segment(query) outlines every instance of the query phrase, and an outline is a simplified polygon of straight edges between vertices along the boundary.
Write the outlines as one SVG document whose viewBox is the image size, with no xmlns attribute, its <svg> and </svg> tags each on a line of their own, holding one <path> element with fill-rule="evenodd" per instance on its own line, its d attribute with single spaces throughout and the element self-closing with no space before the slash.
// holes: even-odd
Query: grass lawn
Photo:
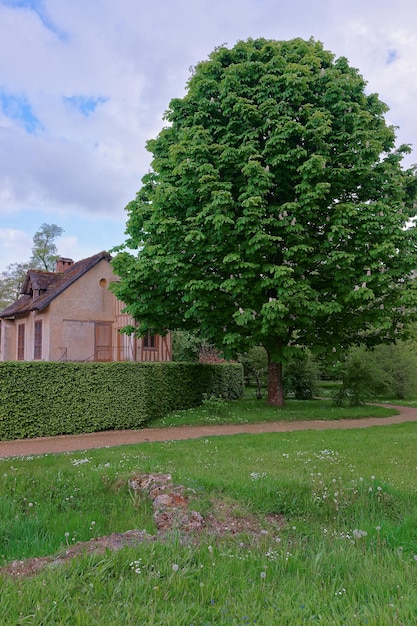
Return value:
<svg viewBox="0 0 417 626">
<path fill-rule="evenodd" d="M 56 455 L 0 459 L 0 565 L 6 566 L 14 560 L 63 554 L 80 543 L 133 529 L 147 530 L 156 540 L 99 553 L 83 552 L 71 559 L 56 560 L 33 576 L 10 577 L 5 570 L 0 575 L 0 611 L 2 626 L 26 624 L 101 626 L 139 625 L 193 626 L 254 624 L 268 626 L 314 623 L 329 625 L 374 625 L 415 624 L 417 612 L 417 423 L 343 431 L 313 431 L 204 438 L 196 440 L 143 444 Z M 221 533 L 208 528 L 195 535 L 177 529 L 158 535 L 149 498 L 133 496 L 127 482 L 134 473 L 170 473 L 174 484 L 190 489 L 189 507 L 208 519 L 215 515 Z M 332 411 L 324 401 L 301 403 L 290 401 L 285 409 L 272 410 L 277 419 L 313 419 L 314 407 Z M 273 419 L 264 403 L 245 399 L 233 408 L 227 402 L 220 409 L 245 419 L 258 405 L 260 420 Z"/>
<path fill-rule="evenodd" d="M 277 421 L 314 420 L 318 419 L 323 420 L 356 419 L 364 417 L 385 417 L 398 413 L 394 409 L 390 409 L 373 405 L 347 406 L 338 407 L 332 404 L 331 399 L 297 400 L 287 400 L 285 406 L 281 408 L 267 406 L 265 399 L 259 400 L 253 397 L 245 397 L 239 400 L 229 401 L 214 398 L 204 402 L 202 406 L 182 411 L 176 411 L 162 418 L 151 421 L 150 426 L 155 427 L 167 427 L 184 425 L 209 424 L 249 423 Z"/>
</svg>

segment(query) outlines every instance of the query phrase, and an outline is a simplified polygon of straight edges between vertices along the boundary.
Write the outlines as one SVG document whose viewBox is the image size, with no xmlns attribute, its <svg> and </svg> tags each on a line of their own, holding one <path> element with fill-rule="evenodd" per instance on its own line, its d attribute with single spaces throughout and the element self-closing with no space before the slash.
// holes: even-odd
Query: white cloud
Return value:
<svg viewBox="0 0 417 626">
<path fill-rule="evenodd" d="M 11 228 L 0 228 L 0 271 L 4 270 L 10 263 L 25 262 L 30 257 L 32 244 L 32 237 L 30 237 L 23 231 Z"/>
<path fill-rule="evenodd" d="M 239 39 L 261 36 L 278 39 L 314 36 L 338 56 L 344 55 L 363 75 L 370 85 L 390 107 L 388 122 L 400 126 L 398 137 L 401 142 L 417 144 L 417 117 L 414 112 L 417 93 L 417 7 L 414 0 L 404 0 L 395 4 L 386 0 L 284 0 L 157 0 L 150 4 L 129 0 L 96 0 L 90 3 L 83 0 L 30 0 L 31 9 L 18 2 L 0 0 L 0 95 L 26 103 L 27 109 L 21 106 L 19 115 L 11 116 L 0 97 L 0 218 L 5 226 L 18 231 L 32 227 L 36 211 L 40 220 L 27 236 L 31 237 L 41 222 L 62 223 L 70 216 L 78 216 L 71 223 L 72 232 L 67 235 L 83 242 L 92 220 L 101 220 L 102 239 L 94 240 L 95 229 L 91 230 L 92 245 L 98 251 L 107 247 L 116 223 L 125 222 L 124 206 L 133 198 L 150 163 L 150 156 L 145 149 L 145 141 L 157 135 L 163 124 L 162 118 L 171 98 L 183 96 L 191 67 L 208 56 L 215 46 L 225 43 L 231 46 Z M 96 101 L 96 107 L 86 115 L 82 105 Z M 25 115 L 39 121 L 31 125 Z M 29 210 L 31 217 L 29 226 L 26 219 Z"/>
</svg>

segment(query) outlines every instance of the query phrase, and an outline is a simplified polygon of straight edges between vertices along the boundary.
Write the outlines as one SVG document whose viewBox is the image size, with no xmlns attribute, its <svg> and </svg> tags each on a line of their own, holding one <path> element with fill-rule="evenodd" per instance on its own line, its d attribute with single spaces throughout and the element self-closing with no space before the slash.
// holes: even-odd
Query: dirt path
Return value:
<svg viewBox="0 0 417 626">
<path fill-rule="evenodd" d="M 0 441 L 0 458 L 56 453 L 147 442 L 191 439 L 203 437 L 240 434 L 244 433 L 255 434 L 273 432 L 288 432 L 306 430 L 326 430 L 363 428 L 417 421 L 417 408 L 383 404 L 384 406 L 398 410 L 400 414 L 384 418 L 371 417 L 360 419 L 348 419 L 331 421 L 321 420 L 285 422 L 267 422 L 250 424 L 191 426 L 164 428 L 146 428 L 138 430 L 109 431 L 76 435 L 64 435 L 52 437 L 7 441 Z"/>
</svg>

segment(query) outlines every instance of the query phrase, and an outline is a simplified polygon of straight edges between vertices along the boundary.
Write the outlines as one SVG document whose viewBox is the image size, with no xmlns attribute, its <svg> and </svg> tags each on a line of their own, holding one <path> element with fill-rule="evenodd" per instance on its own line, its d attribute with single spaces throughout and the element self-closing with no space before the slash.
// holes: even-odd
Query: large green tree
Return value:
<svg viewBox="0 0 417 626">
<path fill-rule="evenodd" d="M 369 345 L 394 341 L 416 310 L 416 293 L 412 274 L 417 265 L 415 215 L 416 176 L 414 168 L 404 169 L 401 162 L 409 147 L 396 147 L 395 129 L 385 122 L 386 105 L 374 94 L 367 93 L 364 78 L 342 58 L 337 59 L 315 40 L 250 40 L 237 43 L 231 50 L 222 46 L 195 67 L 183 99 L 173 99 L 166 114 L 167 126 L 147 146 L 153 157 L 151 171 L 143 177 L 141 190 L 128 206 L 127 239 L 114 259 L 114 268 L 121 281 L 113 289 L 138 322 L 138 334 L 170 328 L 194 330 L 229 354 L 247 350 L 252 345 L 264 345 L 269 361 L 268 403 L 283 405 L 282 364 L 291 352 L 301 346 L 315 350 L 344 348 L 356 342 Z"/>
</svg>

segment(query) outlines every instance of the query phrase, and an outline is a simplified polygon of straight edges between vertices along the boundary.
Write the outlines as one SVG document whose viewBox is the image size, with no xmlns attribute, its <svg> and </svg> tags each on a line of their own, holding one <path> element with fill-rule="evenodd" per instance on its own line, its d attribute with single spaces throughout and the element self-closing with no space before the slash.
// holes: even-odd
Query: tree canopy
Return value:
<svg viewBox="0 0 417 626">
<path fill-rule="evenodd" d="M 58 251 L 55 243 L 55 239 L 63 234 L 63 228 L 55 224 L 49 224 L 43 223 L 39 230 L 34 235 L 33 240 L 32 255 L 30 259 L 29 264 L 32 269 L 40 269 L 46 271 L 55 271 L 55 264 L 58 257 Z"/>
<path fill-rule="evenodd" d="M 295 349 L 338 350 L 359 342 L 368 345 L 394 341 L 403 332 L 406 322 L 416 316 L 416 291 L 413 275 L 417 263 L 415 218 L 416 170 L 401 165 L 409 146 L 396 147 L 395 129 L 385 122 L 386 105 L 375 94 L 367 93 L 365 79 L 343 58 L 337 58 L 317 41 L 251 39 L 237 43 L 232 49 L 222 46 L 194 68 L 184 97 L 172 100 L 166 113 L 167 126 L 146 146 L 153 156 L 151 171 L 143 177 L 140 192 L 128 206 L 127 239 L 112 262 L 120 280 L 113 288 L 138 323 L 138 334 L 175 329 L 195 330 L 229 355 L 262 344 L 268 353 L 269 369 L 268 403 L 283 404 L 282 363 Z"/>
<path fill-rule="evenodd" d="M 56 259 L 58 258 L 57 249 L 55 243 L 55 239 L 63 234 L 64 229 L 54 224 L 49 224 L 43 223 L 33 237 L 32 254 L 29 261 L 9 264 L 5 270 L 0 273 L 0 311 L 20 297 L 20 293 L 26 274 L 29 269 L 38 269 L 46 271 L 54 271 Z"/>
</svg>

